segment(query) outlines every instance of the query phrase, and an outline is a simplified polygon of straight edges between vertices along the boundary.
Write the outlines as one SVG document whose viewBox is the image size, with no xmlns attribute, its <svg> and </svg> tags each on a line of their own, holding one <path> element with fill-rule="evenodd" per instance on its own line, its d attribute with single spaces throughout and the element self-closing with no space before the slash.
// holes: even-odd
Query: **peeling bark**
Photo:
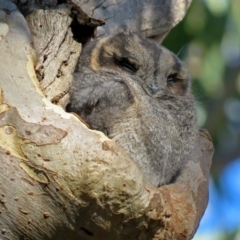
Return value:
<svg viewBox="0 0 240 240">
<path fill-rule="evenodd" d="M 27 20 L 31 29 L 30 33 L 27 23 L 14 4 L 6 0 L 0 0 L 0 128 L 0 160 L 1 164 L 0 185 L 0 213 L 1 239 L 82 239 L 117 239 L 160 239 L 169 239 L 174 240 L 191 239 L 196 230 L 207 204 L 208 194 L 208 179 L 213 149 L 211 141 L 207 133 L 203 131 L 199 132 L 195 149 L 184 170 L 175 183 L 157 188 L 151 185 L 144 177 L 132 159 L 125 153 L 123 149 L 100 132 L 89 130 L 75 115 L 66 113 L 62 108 L 51 103 L 58 94 L 68 90 L 66 86 L 70 83 L 70 76 L 81 48 L 81 44 L 73 40 L 70 26 L 72 21 L 69 13 L 69 9 L 62 6 L 57 9 L 37 10 L 28 15 Z M 100 6 L 93 8 L 89 1 L 89 7 L 95 16 Z M 35 74 L 35 69 L 42 78 L 39 84 Z M 52 91 L 44 92 L 48 98 L 41 92 L 51 86 Z M 33 49 L 31 34 L 36 51 L 37 59 Z M 41 36 L 41 41 L 35 40 L 36 36 Z M 56 85 L 64 85 L 60 91 Z M 64 75 L 57 77 L 60 70 Z M 87 5 L 82 3 L 83 10 Z"/>
</svg>

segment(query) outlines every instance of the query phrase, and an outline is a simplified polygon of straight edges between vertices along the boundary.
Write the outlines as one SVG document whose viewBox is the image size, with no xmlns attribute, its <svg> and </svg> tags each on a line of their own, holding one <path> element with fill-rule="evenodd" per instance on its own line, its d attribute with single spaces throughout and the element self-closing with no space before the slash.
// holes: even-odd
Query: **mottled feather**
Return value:
<svg viewBox="0 0 240 240">
<path fill-rule="evenodd" d="M 190 90 L 191 82 L 187 71 L 182 62 L 170 51 L 150 40 L 144 38 L 138 34 L 129 30 L 125 30 L 104 38 L 95 40 L 85 46 L 77 65 L 70 93 L 71 96 L 69 110 L 78 114 L 87 122 L 92 129 L 100 130 L 123 147 L 139 166 L 147 178 L 156 186 L 171 183 L 179 173 L 186 162 L 195 142 L 195 137 L 197 132 L 195 102 Z"/>
</svg>

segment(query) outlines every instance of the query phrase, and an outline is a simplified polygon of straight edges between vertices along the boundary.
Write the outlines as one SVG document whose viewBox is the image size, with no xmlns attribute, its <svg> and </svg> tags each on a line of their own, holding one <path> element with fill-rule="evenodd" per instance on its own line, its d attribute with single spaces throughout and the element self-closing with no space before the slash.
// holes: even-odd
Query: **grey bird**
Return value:
<svg viewBox="0 0 240 240">
<path fill-rule="evenodd" d="M 113 35 L 94 40 L 89 43 L 84 47 L 75 71 L 74 78 L 70 91 L 70 102 L 68 110 L 76 113 L 89 124 L 90 128 L 101 131 L 124 148 L 138 165 L 149 181 L 156 186 L 172 183 L 178 176 L 189 157 L 194 145 L 197 131 L 197 122 L 195 101 L 191 91 L 191 81 L 188 72 L 181 61 L 172 52 L 150 40 L 144 38 L 139 34 L 129 30 L 124 30 Z"/>
</svg>

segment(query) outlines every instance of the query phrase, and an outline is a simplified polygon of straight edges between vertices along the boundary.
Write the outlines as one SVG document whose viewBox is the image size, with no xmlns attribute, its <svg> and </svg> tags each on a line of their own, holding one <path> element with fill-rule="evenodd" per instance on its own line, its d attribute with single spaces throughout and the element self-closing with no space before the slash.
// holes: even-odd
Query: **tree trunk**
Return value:
<svg viewBox="0 0 240 240">
<path fill-rule="evenodd" d="M 174 240 L 191 239 L 195 232 L 206 207 L 208 198 L 208 179 L 213 149 L 210 138 L 206 131 L 200 131 L 195 148 L 184 170 L 173 184 L 156 188 L 147 181 L 132 159 L 125 153 L 123 149 L 100 132 L 91 130 L 76 116 L 65 112 L 63 108 L 68 103 L 68 90 L 76 62 L 81 51 L 81 46 L 94 35 L 99 36 L 128 26 L 141 32 L 146 36 L 159 41 L 183 18 L 190 3 L 186 0 L 120 1 L 81 1 L 74 0 L 73 5 L 60 4 L 55 0 L 23 0 L 15 1 L 25 15 L 26 20 L 13 2 L 8 0 L 0 0 L 0 160 L 1 164 L 0 185 L 0 213 L 1 239 L 72 239 L 93 239 L 98 240 L 105 239 L 165 239 Z M 103 24 L 102 17 L 107 23 L 96 33 L 95 28 Z"/>
</svg>

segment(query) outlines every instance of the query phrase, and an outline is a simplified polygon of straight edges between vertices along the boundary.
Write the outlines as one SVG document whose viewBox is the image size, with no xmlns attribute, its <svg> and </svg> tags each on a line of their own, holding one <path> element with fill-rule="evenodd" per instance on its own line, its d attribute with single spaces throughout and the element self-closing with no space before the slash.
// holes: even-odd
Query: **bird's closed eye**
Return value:
<svg viewBox="0 0 240 240">
<path fill-rule="evenodd" d="M 172 74 L 170 74 L 167 78 L 167 86 L 170 90 L 172 93 L 180 95 L 184 95 L 186 92 L 188 88 L 188 80 L 180 76 L 176 73 Z"/>
<path fill-rule="evenodd" d="M 174 74 L 170 74 L 167 78 L 167 84 L 172 84 L 176 82 L 179 82 L 180 80 L 175 72 Z"/>
<path fill-rule="evenodd" d="M 128 73 L 133 73 L 137 72 L 137 67 L 126 58 L 122 58 L 120 59 L 116 59 L 116 61 L 117 65 L 118 65 L 125 71 L 130 72 Z"/>
</svg>

